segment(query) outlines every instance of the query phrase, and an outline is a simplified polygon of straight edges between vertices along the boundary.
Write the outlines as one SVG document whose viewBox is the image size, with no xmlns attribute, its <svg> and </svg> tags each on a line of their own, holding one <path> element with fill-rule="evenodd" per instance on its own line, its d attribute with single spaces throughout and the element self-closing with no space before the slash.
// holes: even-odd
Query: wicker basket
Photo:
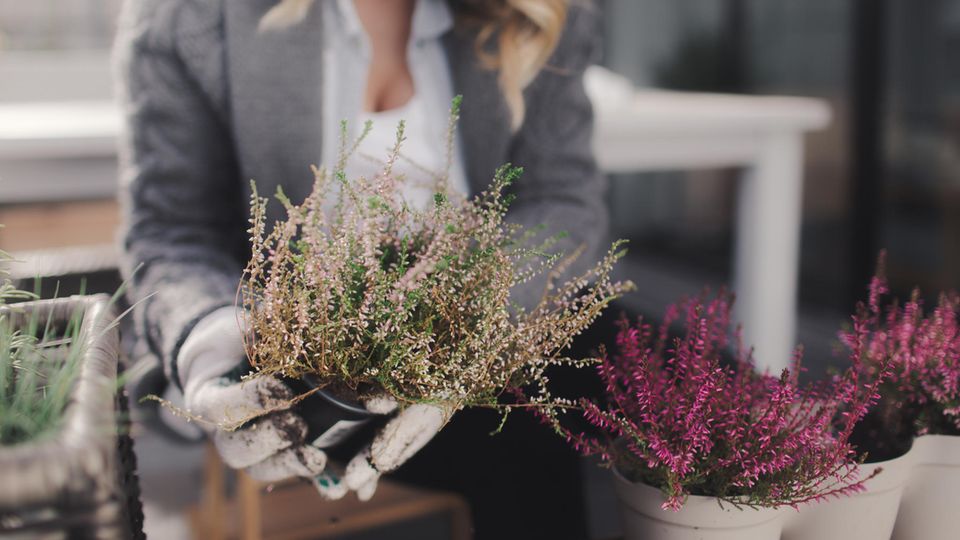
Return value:
<svg viewBox="0 0 960 540">
<path fill-rule="evenodd" d="M 127 427 L 126 398 L 117 385 L 119 338 L 108 296 L 98 295 L 29 302 L 7 308 L 15 324 L 22 324 L 35 315 L 42 321 L 50 320 L 53 328 L 63 327 L 70 318 L 79 312 L 84 316 L 78 337 L 86 346 L 59 432 L 42 440 L 0 449 L 0 538 L 81 538 L 114 539 L 143 538 L 142 519 L 135 459 Z"/>
</svg>

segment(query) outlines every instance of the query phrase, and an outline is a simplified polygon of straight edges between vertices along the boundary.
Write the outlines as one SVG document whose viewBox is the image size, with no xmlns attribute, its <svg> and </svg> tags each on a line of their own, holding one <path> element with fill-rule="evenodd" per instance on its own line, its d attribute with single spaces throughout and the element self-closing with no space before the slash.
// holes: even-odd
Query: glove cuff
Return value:
<svg viewBox="0 0 960 540">
<path fill-rule="evenodd" d="M 245 360 L 242 329 L 243 311 L 235 306 L 225 306 L 212 312 L 199 321 L 191 331 L 180 350 L 176 360 L 179 383 L 186 393 L 188 384 L 201 382 L 224 375 L 233 370 Z"/>
</svg>

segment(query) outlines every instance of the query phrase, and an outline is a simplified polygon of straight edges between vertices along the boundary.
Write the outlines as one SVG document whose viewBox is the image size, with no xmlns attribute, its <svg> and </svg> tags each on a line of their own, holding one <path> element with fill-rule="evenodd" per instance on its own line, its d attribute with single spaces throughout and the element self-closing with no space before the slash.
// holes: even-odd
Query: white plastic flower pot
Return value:
<svg viewBox="0 0 960 540">
<path fill-rule="evenodd" d="M 914 466 L 904 492 L 892 537 L 893 540 L 954 540 L 960 537 L 960 436 L 928 435 L 916 438 L 912 452 L 916 454 Z"/>
<path fill-rule="evenodd" d="M 798 511 L 787 510 L 782 540 L 817 540 L 832 539 L 855 540 L 874 540 L 890 538 L 903 492 L 909 479 L 916 452 L 912 449 L 902 456 L 886 461 L 860 465 L 861 478 L 867 477 L 878 467 L 882 468 L 882 472 L 865 483 L 865 492 L 801 505 Z"/>
<path fill-rule="evenodd" d="M 660 508 L 665 499 L 660 490 L 642 483 L 631 482 L 614 470 L 616 492 L 619 498 L 626 540 L 776 540 L 780 538 L 784 513 L 783 509 L 756 509 L 745 507 L 738 508 L 728 503 L 720 504 L 716 498 L 701 496 L 690 496 L 681 510 L 677 512 Z"/>
</svg>

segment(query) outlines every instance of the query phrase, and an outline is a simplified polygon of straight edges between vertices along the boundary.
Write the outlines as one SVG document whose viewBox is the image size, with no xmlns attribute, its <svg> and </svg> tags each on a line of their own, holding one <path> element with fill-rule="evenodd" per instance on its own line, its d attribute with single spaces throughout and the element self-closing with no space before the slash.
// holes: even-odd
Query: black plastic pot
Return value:
<svg viewBox="0 0 960 540">
<path fill-rule="evenodd" d="M 296 405 L 294 411 L 304 419 L 308 426 L 307 440 L 316 447 L 326 449 L 336 457 L 337 454 L 351 455 L 371 439 L 376 430 L 384 424 L 389 416 L 370 412 L 355 400 L 338 396 L 324 388 L 317 391 Z M 319 386 L 319 381 L 310 375 L 298 380 L 287 379 L 283 381 L 299 396 Z"/>
<path fill-rule="evenodd" d="M 911 449 L 913 443 L 912 428 L 909 424 L 893 425 L 889 422 L 885 422 L 875 407 L 867 413 L 855 426 L 849 440 L 855 447 L 860 457 L 866 456 L 865 464 L 878 463 L 892 460 L 904 455 Z"/>
</svg>

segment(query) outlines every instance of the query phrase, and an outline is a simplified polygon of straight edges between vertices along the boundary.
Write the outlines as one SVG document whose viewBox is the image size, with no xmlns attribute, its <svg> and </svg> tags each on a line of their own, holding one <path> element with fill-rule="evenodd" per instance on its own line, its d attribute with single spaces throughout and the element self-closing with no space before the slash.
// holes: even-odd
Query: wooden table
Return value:
<svg viewBox="0 0 960 540">
<path fill-rule="evenodd" d="M 341 537 L 359 532 L 376 530 L 429 516 L 447 518 L 451 540 L 469 540 L 473 535 L 470 509 L 465 499 L 457 494 L 406 486 L 383 477 L 374 496 L 369 502 L 359 502 L 353 492 L 338 501 L 323 500 L 313 485 L 302 479 L 292 479 L 271 484 L 254 481 L 242 471 L 236 471 L 236 487 L 233 497 L 227 496 L 225 477 L 227 471 L 212 445 L 208 445 L 204 474 L 203 500 L 190 513 L 194 537 L 209 540 L 313 540 Z"/>
</svg>

